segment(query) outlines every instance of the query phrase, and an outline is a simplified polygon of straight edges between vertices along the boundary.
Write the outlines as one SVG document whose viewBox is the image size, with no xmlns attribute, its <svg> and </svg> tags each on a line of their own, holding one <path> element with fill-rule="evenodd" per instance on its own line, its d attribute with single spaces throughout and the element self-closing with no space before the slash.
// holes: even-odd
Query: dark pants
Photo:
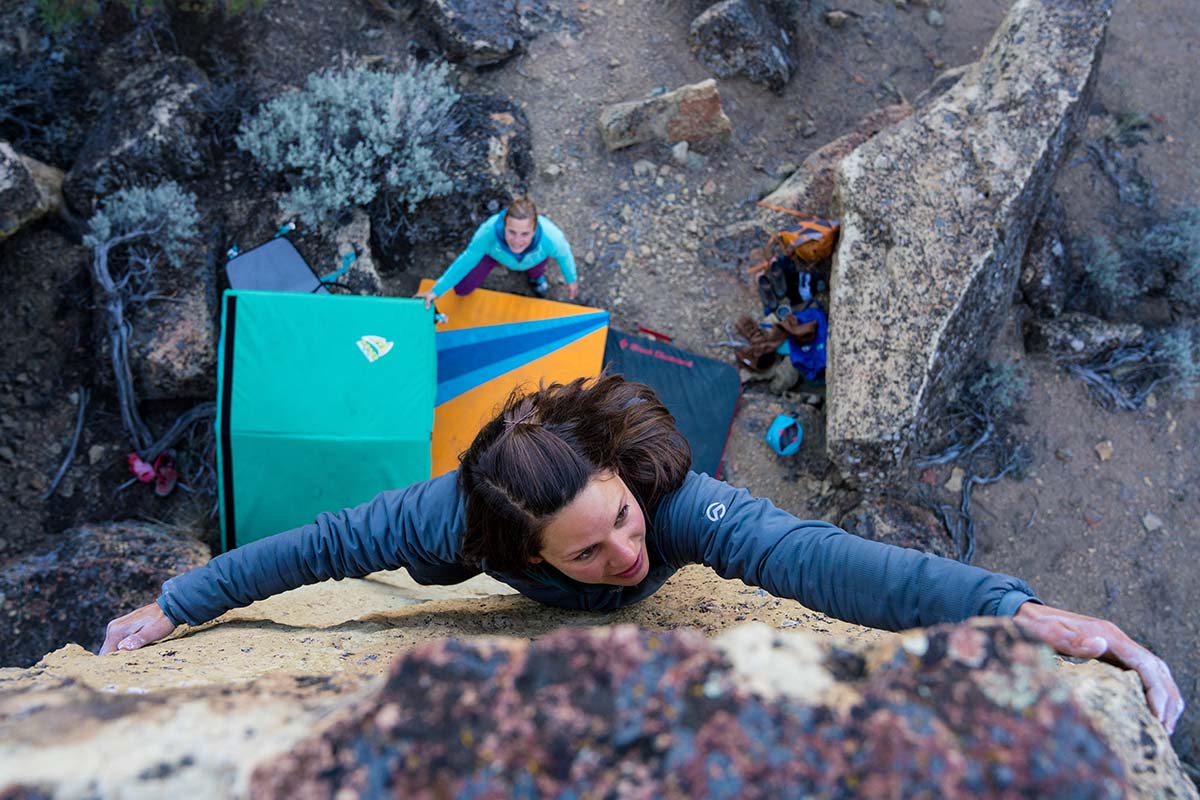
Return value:
<svg viewBox="0 0 1200 800">
<path fill-rule="evenodd" d="M 465 276 L 459 282 L 454 288 L 455 293 L 460 296 L 466 296 L 481 286 L 492 269 L 502 264 L 486 254 L 475 267 Z M 544 260 L 524 272 L 531 282 L 535 282 L 544 275 L 549 258 Z"/>
</svg>

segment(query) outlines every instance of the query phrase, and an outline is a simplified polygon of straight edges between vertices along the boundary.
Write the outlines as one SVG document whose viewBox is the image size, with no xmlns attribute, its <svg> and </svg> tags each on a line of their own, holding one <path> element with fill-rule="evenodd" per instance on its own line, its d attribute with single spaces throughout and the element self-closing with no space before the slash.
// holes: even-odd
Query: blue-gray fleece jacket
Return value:
<svg viewBox="0 0 1200 800">
<path fill-rule="evenodd" d="M 688 564 L 706 564 L 724 578 L 735 579 L 845 621 L 893 631 L 985 615 L 1011 616 L 1034 593 L 1023 581 L 943 558 L 862 539 L 824 522 L 804 521 L 751 494 L 703 474 L 689 473 L 681 487 L 663 498 L 648 514 L 649 575 L 633 587 L 578 583 L 544 563 L 510 574 L 464 563 L 460 557 L 465 523 L 465 501 L 454 472 L 398 490 L 388 491 L 358 507 L 320 515 L 314 523 L 245 545 L 164 583 L 158 604 L 173 622 L 197 625 L 235 608 L 302 585 L 404 567 L 418 583 L 453 585 L 484 571 L 535 600 L 553 606 L 602 612 L 640 601 L 656 591 L 677 569 Z"/>
</svg>

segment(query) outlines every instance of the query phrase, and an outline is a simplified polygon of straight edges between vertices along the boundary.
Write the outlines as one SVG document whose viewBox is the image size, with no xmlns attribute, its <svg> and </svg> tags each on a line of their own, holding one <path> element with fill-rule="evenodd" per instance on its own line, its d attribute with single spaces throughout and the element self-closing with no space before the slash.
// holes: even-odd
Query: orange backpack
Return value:
<svg viewBox="0 0 1200 800">
<path fill-rule="evenodd" d="M 806 270 L 812 265 L 830 257 L 836 244 L 840 228 L 838 221 L 821 218 L 807 213 L 758 202 L 759 206 L 796 217 L 800 220 L 798 226 L 790 230 L 784 230 L 772 235 L 764 251 L 765 259 L 750 266 L 749 271 L 753 274 L 764 271 L 775 255 L 780 252 L 795 261 L 800 268 Z"/>
</svg>

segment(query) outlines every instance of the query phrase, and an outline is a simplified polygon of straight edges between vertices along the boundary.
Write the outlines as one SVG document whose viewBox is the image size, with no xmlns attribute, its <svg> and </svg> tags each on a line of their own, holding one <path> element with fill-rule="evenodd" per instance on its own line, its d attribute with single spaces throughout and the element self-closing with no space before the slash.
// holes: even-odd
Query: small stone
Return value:
<svg viewBox="0 0 1200 800">
<path fill-rule="evenodd" d="M 92 445 L 88 451 L 89 465 L 95 465 L 105 457 L 106 449 L 101 445 Z"/>
<path fill-rule="evenodd" d="M 658 166 L 653 162 L 645 159 L 641 159 L 634 163 L 633 167 L 634 173 L 636 177 L 643 177 L 655 174 Z"/>
<path fill-rule="evenodd" d="M 776 177 L 785 178 L 785 179 L 793 174 L 800 166 L 792 162 L 786 162 L 777 167 L 774 172 Z"/>
<path fill-rule="evenodd" d="M 1157 396 L 1153 393 L 1149 393 L 1145 400 L 1146 407 L 1151 410 L 1156 409 L 1157 405 Z"/>
<path fill-rule="evenodd" d="M 1069 462 L 1073 460 L 1073 452 L 1068 448 L 1059 448 L 1055 450 L 1055 457 L 1060 461 L 1065 462 Z"/>
<path fill-rule="evenodd" d="M 1147 513 L 1142 518 L 1142 524 L 1147 532 L 1151 532 L 1159 530 L 1163 528 L 1163 521 L 1153 513 Z"/>
<path fill-rule="evenodd" d="M 713 180 L 709 180 L 702 186 L 701 190 L 703 194 L 707 196 L 716 193 L 717 187 Z"/>
<path fill-rule="evenodd" d="M 688 160 L 689 144 L 685 139 L 674 144 L 671 149 L 672 157 L 674 161 L 682 166 L 687 166 Z"/>
<path fill-rule="evenodd" d="M 0 459 L 7 463 L 11 464 L 15 462 L 15 453 L 9 446 L 0 446 Z"/>
<path fill-rule="evenodd" d="M 1110 440 L 1104 440 L 1095 445 L 1094 449 L 1101 461 L 1104 462 L 1111 460 L 1114 454 L 1114 449 Z"/>
<path fill-rule="evenodd" d="M 631 184 L 627 181 L 621 181 L 618 185 L 619 190 L 623 192 L 629 192 L 631 189 Z"/>
<path fill-rule="evenodd" d="M 810 138 L 816 135 L 818 131 L 817 127 L 814 122 L 808 121 L 803 127 L 801 131 L 802 138 Z"/>
<path fill-rule="evenodd" d="M 962 489 L 963 481 L 965 477 L 965 473 L 963 469 L 959 467 L 954 467 L 951 473 L 950 477 L 944 485 L 944 488 L 951 492 L 959 493 Z"/>
<path fill-rule="evenodd" d="M 609 68 L 615 68 L 622 66 L 622 62 L 617 58 L 613 56 L 608 63 Z"/>
<path fill-rule="evenodd" d="M 936 485 L 937 480 L 936 471 L 931 467 L 926 467 L 920 474 L 920 481 L 925 484 L 931 486 Z"/>
<path fill-rule="evenodd" d="M 1089 527 L 1094 528 L 1098 526 L 1103 521 L 1104 517 L 1100 512 L 1089 508 L 1083 512 L 1083 520 Z"/>
<path fill-rule="evenodd" d="M 562 174 L 562 169 L 560 165 L 556 164 L 549 164 L 543 171 L 545 175 L 552 178 L 556 178 Z"/>
<path fill-rule="evenodd" d="M 648 245 L 644 244 L 639 246 L 639 251 L 642 256 L 647 258 L 653 255 L 653 249 Z"/>
<path fill-rule="evenodd" d="M 595 255 L 594 251 L 588 250 L 584 255 L 584 263 L 590 266 L 595 264 Z"/>
<path fill-rule="evenodd" d="M 945 19 L 943 14 L 935 9 L 931 8 L 926 12 L 925 19 L 926 23 L 932 27 L 939 28 L 945 26 Z"/>
<path fill-rule="evenodd" d="M 844 12 L 836 10 L 826 12 L 824 16 L 826 24 L 835 29 L 839 29 L 843 27 L 849 19 L 849 15 Z"/>
</svg>

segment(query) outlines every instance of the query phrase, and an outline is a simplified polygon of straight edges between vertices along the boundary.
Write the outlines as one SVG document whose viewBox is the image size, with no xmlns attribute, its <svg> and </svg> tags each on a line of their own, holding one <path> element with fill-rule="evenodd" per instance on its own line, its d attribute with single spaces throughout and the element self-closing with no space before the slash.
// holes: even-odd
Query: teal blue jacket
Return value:
<svg viewBox="0 0 1200 800">
<path fill-rule="evenodd" d="M 570 284 L 577 281 L 577 272 L 573 253 L 562 231 L 549 219 L 543 215 L 539 215 L 534 237 L 530 247 L 520 254 L 513 253 L 504 240 L 503 228 L 505 211 L 500 212 L 489 218 L 478 228 L 466 250 L 458 256 L 434 285 L 432 291 L 439 297 L 459 283 L 485 256 L 490 256 L 510 270 L 525 271 L 549 257 L 556 259 L 566 281 Z"/>
<path fill-rule="evenodd" d="M 359 507 L 320 515 L 314 523 L 245 545 L 164 583 L 158 604 L 173 622 L 197 625 L 233 608 L 306 584 L 404 567 L 421 584 L 454 584 L 484 572 L 543 604 L 589 611 L 609 611 L 647 598 L 684 564 L 706 564 L 724 578 L 736 579 L 845 621 L 890 630 L 921 627 L 983 615 L 1012 616 L 1025 601 L 1035 600 L 1032 590 L 1018 579 L 921 552 L 862 539 L 826 522 L 800 520 L 766 500 L 702 474 L 689 473 L 681 487 L 664 497 L 647 516 L 648 575 L 639 585 L 627 587 L 578 583 L 543 562 L 512 574 L 466 563 L 460 557 L 465 525 L 465 499 L 454 472 L 398 490 L 385 492 Z"/>
</svg>

